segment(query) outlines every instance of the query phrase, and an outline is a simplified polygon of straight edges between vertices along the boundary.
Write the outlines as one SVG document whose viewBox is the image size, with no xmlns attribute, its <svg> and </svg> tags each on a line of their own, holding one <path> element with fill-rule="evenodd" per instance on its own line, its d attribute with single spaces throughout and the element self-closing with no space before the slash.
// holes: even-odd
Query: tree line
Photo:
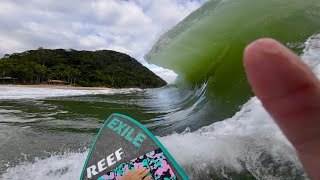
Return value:
<svg viewBox="0 0 320 180">
<path fill-rule="evenodd" d="M 143 66 L 135 59 L 125 54 L 109 50 L 89 51 L 79 51 L 72 49 L 67 50 L 63 49 L 48 49 L 40 48 L 36 50 L 31 50 L 20 53 L 7 54 L 2 58 L 0 60 L 0 78 L 9 77 L 16 79 L 16 83 L 38 84 L 45 83 L 49 80 L 60 80 L 66 82 L 66 84 L 81 86 L 91 86 L 100 87 L 98 86 L 122 88 L 123 87 L 136 87 L 145 88 L 160 87 L 165 85 L 167 83 L 147 68 Z"/>
</svg>

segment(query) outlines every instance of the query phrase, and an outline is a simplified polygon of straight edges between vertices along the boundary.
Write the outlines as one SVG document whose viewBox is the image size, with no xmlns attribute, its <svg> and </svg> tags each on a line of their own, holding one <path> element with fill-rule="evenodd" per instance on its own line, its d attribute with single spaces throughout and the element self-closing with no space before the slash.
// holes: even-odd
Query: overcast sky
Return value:
<svg viewBox="0 0 320 180">
<path fill-rule="evenodd" d="M 171 72 L 155 66 L 146 65 L 143 56 L 151 47 L 158 37 L 171 27 L 183 19 L 190 13 L 201 5 L 206 0 L 0 0 L 0 57 L 8 53 L 19 52 L 40 47 L 49 48 L 58 48 L 84 50 L 89 50 L 110 49 L 126 53 L 132 56 L 166 80 L 171 82 L 174 78 L 175 74 Z"/>
</svg>

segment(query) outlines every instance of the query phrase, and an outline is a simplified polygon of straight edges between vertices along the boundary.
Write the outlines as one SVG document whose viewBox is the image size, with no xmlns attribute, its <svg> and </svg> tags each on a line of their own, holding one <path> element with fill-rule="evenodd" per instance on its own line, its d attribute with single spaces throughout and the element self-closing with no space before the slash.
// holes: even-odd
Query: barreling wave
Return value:
<svg viewBox="0 0 320 180">
<path fill-rule="evenodd" d="M 308 37 L 320 32 L 320 1 L 314 0 L 302 1 L 298 0 L 210 0 L 162 36 L 152 48 L 145 56 L 146 60 L 152 63 L 174 71 L 179 74 L 179 79 L 194 85 L 208 81 L 207 86 L 207 95 L 216 102 L 215 107 L 223 107 L 221 110 L 231 115 L 235 113 L 238 107 L 246 102 L 252 95 L 244 71 L 242 63 L 242 56 L 245 46 L 251 42 L 259 38 L 266 37 L 274 38 L 287 45 L 294 51 L 300 54 L 304 47 L 304 43 Z"/>
</svg>

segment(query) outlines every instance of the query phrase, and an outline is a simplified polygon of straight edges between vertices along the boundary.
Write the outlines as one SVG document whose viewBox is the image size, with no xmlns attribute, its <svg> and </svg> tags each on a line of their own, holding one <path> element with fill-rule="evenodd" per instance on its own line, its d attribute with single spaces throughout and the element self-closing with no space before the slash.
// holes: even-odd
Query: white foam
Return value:
<svg viewBox="0 0 320 180">
<path fill-rule="evenodd" d="M 12 168 L 9 168 L 6 173 L 1 176 L 0 175 L 0 179 L 11 180 L 25 180 L 23 179 L 42 180 L 44 179 L 49 180 L 68 180 L 79 179 L 87 152 L 83 153 L 76 152 L 76 153 L 67 152 L 62 155 L 52 155 L 51 157 L 44 159 L 37 159 L 32 163 L 26 162 Z"/>
<path fill-rule="evenodd" d="M 305 63 L 310 67 L 320 80 L 320 33 L 309 38 L 306 43 L 305 42 L 306 47 L 303 52 L 302 58 Z"/>
<path fill-rule="evenodd" d="M 125 93 L 129 93 L 133 91 L 137 91 L 140 89 L 130 89 L 122 90 L 124 89 L 116 90 L 118 89 L 98 90 L 77 90 L 63 89 L 41 88 L 34 88 L 12 87 L 1 87 L 0 85 L 0 99 L 40 99 L 53 97 L 74 96 L 86 95 L 107 94 L 114 94 Z"/>
</svg>

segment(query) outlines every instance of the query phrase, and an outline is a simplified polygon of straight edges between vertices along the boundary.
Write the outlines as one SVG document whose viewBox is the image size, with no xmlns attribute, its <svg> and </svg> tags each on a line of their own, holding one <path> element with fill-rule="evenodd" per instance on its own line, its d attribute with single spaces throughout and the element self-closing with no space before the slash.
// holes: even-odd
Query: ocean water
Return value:
<svg viewBox="0 0 320 180">
<path fill-rule="evenodd" d="M 192 179 L 308 179 L 292 146 L 283 135 L 256 97 L 252 97 L 243 105 L 239 107 L 237 112 L 224 119 L 216 119 L 212 115 L 215 111 L 214 103 L 206 97 L 207 83 L 191 88 L 178 88 L 173 85 L 159 89 L 118 91 L 91 91 L 9 88 L 1 88 L 0 103 L 0 179 L 16 180 L 25 179 L 38 180 L 43 179 L 54 180 L 59 179 L 63 180 L 78 179 L 89 148 L 97 131 L 105 119 L 113 112 L 123 113 L 139 120 L 158 136 L 160 140 Z M 320 35 L 314 35 L 306 41 L 302 58 L 320 78 Z"/>
<path fill-rule="evenodd" d="M 320 1 L 316 0 L 303 1 L 299 0 L 210 0 L 201 7 L 162 36 L 146 55 L 146 59 L 150 62 L 172 70 L 179 74 L 175 84 L 157 89 L 106 90 L 102 91 L 18 88 L 0 87 L 0 179 L 11 180 L 29 179 L 66 180 L 79 178 L 90 145 L 103 122 L 111 113 L 121 113 L 137 119 L 154 133 L 165 146 L 190 177 L 190 179 L 276 179 L 308 179 L 294 149 L 275 124 L 256 97 L 251 92 L 244 73 L 241 59 L 245 45 L 258 38 L 266 36 L 276 38 L 299 54 L 320 79 Z"/>
</svg>

